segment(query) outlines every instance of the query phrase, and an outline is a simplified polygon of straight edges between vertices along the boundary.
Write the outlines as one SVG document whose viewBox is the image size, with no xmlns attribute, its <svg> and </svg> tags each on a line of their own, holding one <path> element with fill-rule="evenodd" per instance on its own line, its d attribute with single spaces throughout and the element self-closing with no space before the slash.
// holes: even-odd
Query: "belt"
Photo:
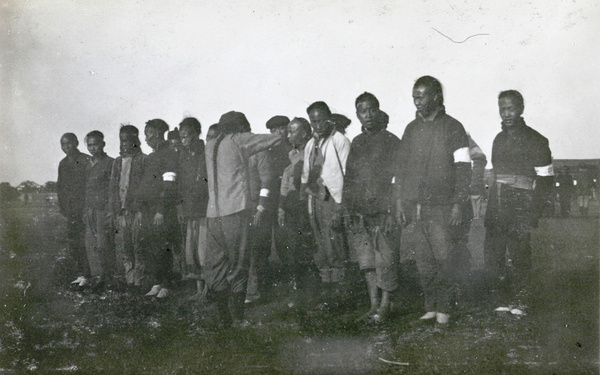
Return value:
<svg viewBox="0 0 600 375">
<path fill-rule="evenodd" d="M 503 174 L 497 174 L 496 177 L 496 183 L 502 185 L 507 185 L 514 188 L 530 190 L 534 190 L 534 185 L 535 179 L 533 178 L 521 175 Z"/>
</svg>

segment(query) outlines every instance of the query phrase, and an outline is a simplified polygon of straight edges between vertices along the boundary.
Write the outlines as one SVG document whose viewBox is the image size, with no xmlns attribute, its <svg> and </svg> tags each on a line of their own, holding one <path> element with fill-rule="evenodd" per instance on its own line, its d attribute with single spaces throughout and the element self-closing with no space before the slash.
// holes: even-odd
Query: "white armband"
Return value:
<svg viewBox="0 0 600 375">
<path fill-rule="evenodd" d="M 264 189 L 264 188 L 260 190 L 260 192 L 259 196 L 262 197 L 268 197 L 269 195 L 269 189 Z"/>
<path fill-rule="evenodd" d="M 549 165 L 541 167 L 534 167 L 535 171 L 537 176 L 547 177 L 548 176 L 554 176 L 553 166 L 554 165 L 550 164 Z"/>
<path fill-rule="evenodd" d="M 175 172 L 167 172 L 163 174 L 163 181 L 176 181 L 176 176 L 177 176 Z"/>
<path fill-rule="evenodd" d="M 462 162 L 467 163 L 471 163 L 470 153 L 468 147 L 462 147 L 464 148 L 457 149 L 453 154 L 454 159 L 454 163 L 458 163 Z"/>
</svg>

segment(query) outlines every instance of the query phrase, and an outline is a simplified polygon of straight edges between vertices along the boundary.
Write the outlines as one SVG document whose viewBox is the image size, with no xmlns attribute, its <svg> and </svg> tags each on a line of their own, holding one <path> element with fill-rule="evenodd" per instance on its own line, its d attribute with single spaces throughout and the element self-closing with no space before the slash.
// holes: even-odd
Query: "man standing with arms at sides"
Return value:
<svg viewBox="0 0 600 375">
<path fill-rule="evenodd" d="M 491 188 L 485 221 L 486 235 L 484 250 L 484 258 L 488 275 L 493 282 L 504 280 L 508 281 L 508 285 L 518 290 L 525 286 L 532 265 L 531 256 L 531 230 L 537 227 L 539 218 L 542 214 L 545 198 L 553 183 L 553 170 L 551 153 L 547 139 L 535 130 L 526 125 L 522 116 L 524 109 L 524 99 L 518 91 L 508 90 L 500 93 L 498 99 L 499 113 L 502 120 L 502 131 L 493 139 L 492 160 L 495 181 Z M 506 255 L 507 250 L 513 265 L 512 273 L 506 267 Z"/>
<path fill-rule="evenodd" d="M 204 142 L 199 138 L 201 134 L 201 124 L 196 118 L 190 117 L 184 119 L 179 126 L 179 133 L 182 145 L 179 149 L 179 191 L 181 196 L 183 223 L 186 227 L 185 248 L 185 269 L 183 273 L 187 279 L 196 280 L 197 290 L 196 299 L 200 301 L 204 298 L 205 284 L 203 272 L 205 267 L 207 234 L 206 215 L 208 200 L 208 186 Z"/>
<path fill-rule="evenodd" d="M 283 173 L 286 167 L 290 164 L 289 153 L 292 149 L 292 146 L 288 140 L 287 133 L 287 127 L 290 122 L 289 118 L 278 114 L 267 121 L 266 126 L 269 130 L 271 134 L 280 134 L 283 138 L 282 143 L 275 147 L 270 148 L 268 152 L 273 175 L 272 184 L 268 189 L 271 191 L 269 199 L 269 208 L 266 212 L 268 216 L 267 221 L 272 235 L 274 248 L 283 265 L 283 276 L 287 278 L 291 277 L 292 267 L 292 257 L 288 250 L 288 243 L 287 232 L 278 226 L 277 221 L 278 215 L 277 211 Z M 285 281 L 291 281 L 290 279 Z"/>
<path fill-rule="evenodd" d="M 256 209 L 250 199 L 248 167 L 249 157 L 280 143 L 283 138 L 279 135 L 256 135 L 246 131 L 251 127 L 244 114 L 232 111 L 221 116 L 218 127 L 218 136 L 207 141 L 206 153 L 209 196 L 209 202 L 207 212 L 208 236 L 206 279 L 208 290 L 208 298 L 216 301 L 223 327 L 228 328 L 233 322 L 237 326 L 244 326 L 244 306 L 248 277 L 249 260 L 248 231 L 252 216 Z"/>
<path fill-rule="evenodd" d="M 410 222 L 414 220 L 415 224 L 405 231 L 403 238 L 413 245 L 425 299 L 425 313 L 420 319 L 425 320 L 436 319 L 439 324 L 446 325 L 449 320 L 449 310 L 452 297 L 456 270 L 452 269 L 453 245 L 451 236 L 452 226 L 459 226 L 462 220 L 461 204 L 468 199 L 471 174 L 471 161 L 469 155 L 469 142 L 462 124 L 447 114 L 444 107 L 442 86 L 438 80 L 430 76 L 423 76 L 416 81 L 413 87 L 413 100 L 417 110 L 416 117 L 407 127 L 402 138 L 402 147 L 399 160 L 396 161 L 398 170 L 396 181 L 398 185 L 399 199 L 397 203 L 397 218 L 399 222 Z"/>
<path fill-rule="evenodd" d="M 114 160 L 104 152 L 105 143 L 103 134 L 99 131 L 93 131 L 88 133 L 85 139 L 88 150 L 92 156 L 88 165 L 86 173 L 86 197 L 85 214 L 86 232 L 85 243 L 92 278 L 92 287 L 97 290 L 103 287 L 106 282 L 110 282 L 114 275 L 116 258 L 114 254 L 112 224 L 108 219 L 108 195 L 111 171 Z"/>
<path fill-rule="evenodd" d="M 570 217 L 571 207 L 571 201 L 573 193 L 573 176 L 569 172 L 568 167 L 564 166 L 557 177 L 557 183 L 560 205 L 560 213 L 561 217 L 566 218 Z"/>
<path fill-rule="evenodd" d="M 270 201 L 273 201 L 271 192 L 274 185 L 275 175 L 272 164 L 272 156 L 267 149 L 250 156 L 248 163 L 248 184 L 251 206 L 255 208 L 253 219 L 250 224 L 249 234 L 250 262 L 248 285 L 245 302 L 250 303 L 268 297 L 270 286 L 273 280 L 269 272 L 268 259 L 271 251 L 272 239 L 272 226 L 274 218 L 273 214 L 274 208 Z M 252 132 L 249 126 L 244 128 L 243 132 Z"/>
<path fill-rule="evenodd" d="M 593 194 L 592 190 L 594 183 L 592 175 L 590 170 L 583 164 L 579 166 L 578 173 L 576 179 L 577 183 L 576 187 L 577 197 L 577 201 L 581 217 L 587 217 L 589 212 L 589 204 L 590 198 Z"/>
<path fill-rule="evenodd" d="M 312 235 L 306 201 L 300 199 L 301 178 L 303 167 L 305 145 L 312 136 L 312 130 L 308 121 L 304 118 L 294 118 L 287 127 L 287 138 L 293 148 L 289 153 L 290 164 L 285 168 L 282 177 L 279 201 L 278 216 L 278 222 L 281 230 L 287 240 L 283 245 L 287 246 L 286 252 L 288 259 L 286 264 L 290 269 L 293 284 L 299 287 L 305 287 L 314 249 L 314 242 Z"/>
<path fill-rule="evenodd" d="M 395 202 L 393 186 L 394 170 L 393 157 L 400 149 L 400 139 L 383 128 L 387 125 L 380 122 L 379 100 L 372 94 L 366 92 L 357 97 L 355 104 L 357 116 L 362 126 L 363 132 L 354 138 L 350 148 L 344 180 L 343 203 L 349 219 L 349 235 L 355 239 L 349 243 L 355 248 L 360 269 L 364 272 L 371 304 L 371 308 L 363 317 L 385 318 L 390 310 L 390 296 L 398 287 L 398 269 L 401 229 L 394 221 Z"/>
<path fill-rule="evenodd" d="M 72 268 L 77 277 L 71 284 L 75 284 L 82 287 L 90 283 L 88 279 L 90 271 L 84 243 L 85 225 L 83 217 L 84 216 L 86 175 L 86 169 L 90 159 L 88 155 L 81 153 L 78 149 L 79 142 L 75 134 L 71 133 L 65 133 L 61 138 L 61 147 L 66 156 L 59 162 L 57 185 L 57 193 L 60 212 L 67 218 L 67 233 L 68 253 L 69 261 L 72 262 Z"/>
<path fill-rule="evenodd" d="M 325 293 L 338 292 L 337 286 L 344 278 L 348 253 L 344 243 L 341 219 L 341 213 L 342 195 L 346 162 L 350 148 L 350 140 L 334 129 L 334 125 L 330 118 L 332 113 L 325 102 L 316 102 L 307 107 L 307 113 L 316 136 L 310 139 L 305 148 L 301 191 L 308 194 L 309 212 L 314 235 L 318 250 L 314 257 L 315 264 L 319 270 Z"/>
<path fill-rule="evenodd" d="M 120 128 L 119 134 L 120 144 L 120 155 L 113 163 L 109 187 L 109 221 L 114 221 L 115 233 L 115 248 L 118 262 L 117 269 L 124 276 L 127 287 L 140 287 L 140 281 L 142 260 L 139 253 L 139 227 L 133 225 L 135 214 L 133 202 L 135 194 L 141 183 L 146 155 L 142 153 L 138 129 L 132 125 L 125 125 Z"/>
<path fill-rule="evenodd" d="M 140 187 L 136 191 L 134 203 L 136 213 L 133 224 L 140 227 L 140 234 L 139 249 L 144 259 L 145 267 L 142 271 L 142 286 L 154 285 L 145 295 L 149 297 L 166 298 L 169 293 L 168 285 L 172 275 L 173 253 L 179 246 L 180 234 L 176 207 L 178 195 L 177 184 L 178 155 L 176 151 L 169 147 L 169 142 L 164 139 L 169 127 L 162 119 L 153 119 L 146 123 L 145 131 L 146 143 L 154 150 L 146 158 Z"/>
</svg>

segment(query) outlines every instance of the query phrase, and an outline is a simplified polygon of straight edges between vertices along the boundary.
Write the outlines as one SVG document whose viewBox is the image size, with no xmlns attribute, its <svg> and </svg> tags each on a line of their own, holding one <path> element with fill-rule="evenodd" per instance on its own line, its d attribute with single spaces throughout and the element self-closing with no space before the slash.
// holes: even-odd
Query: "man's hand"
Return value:
<svg viewBox="0 0 600 375">
<path fill-rule="evenodd" d="M 137 212 L 135 215 L 133 223 L 134 228 L 135 227 L 141 227 L 142 225 L 142 214 L 141 212 Z M 124 222 L 125 219 L 125 218 L 126 217 L 122 216 Z"/>
<path fill-rule="evenodd" d="M 253 217 L 253 224 L 254 226 L 258 226 L 261 225 L 262 221 L 262 217 L 263 217 L 264 213 L 263 211 L 257 210 Z"/>
<path fill-rule="evenodd" d="M 335 207 L 333 210 L 331 218 L 331 227 L 334 229 L 340 229 L 340 228 L 342 224 L 342 209 L 341 204 L 339 204 L 335 203 Z"/>
<path fill-rule="evenodd" d="M 459 203 L 455 203 L 452 208 L 451 212 L 450 223 L 451 225 L 456 226 L 460 225 L 462 221 L 462 215 Z"/>
<path fill-rule="evenodd" d="M 391 232 L 393 229 L 395 224 L 394 222 L 394 218 L 392 214 L 393 213 L 388 213 L 385 220 L 384 225 L 384 233 L 387 234 L 391 233 Z"/>
<path fill-rule="evenodd" d="M 403 226 L 407 226 L 408 222 L 402 203 L 400 199 L 396 199 L 396 222 Z"/>
<path fill-rule="evenodd" d="M 160 213 L 157 212 L 154 217 L 154 218 L 153 222 L 155 226 L 161 227 L 163 225 L 164 219 L 164 215 Z"/>
</svg>

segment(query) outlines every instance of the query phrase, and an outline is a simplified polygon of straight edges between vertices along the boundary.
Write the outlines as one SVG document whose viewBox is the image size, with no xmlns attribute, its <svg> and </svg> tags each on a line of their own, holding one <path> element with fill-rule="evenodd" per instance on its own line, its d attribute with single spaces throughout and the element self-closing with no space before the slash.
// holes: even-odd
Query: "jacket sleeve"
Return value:
<svg viewBox="0 0 600 375">
<path fill-rule="evenodd" d="M 233 142 L 237 143 L 238 146 L 246 158 L 248 158 L 253 155 L 262 151 L 266 151 L 271 147 L 281 144 L 283 137 L 278 134 L 263 134 L 242 133 L 236 134 L 232 137 Z"/>
<path fill-rule="evenodd" d="M 342 167 L 342 171 L 345 175 L 346 171 L 346 165 L 350 151 L 351 143 L 348 138 L 343 135 L 340 137 L 334 137 L 333 141 L 335 142 L 336 149 L 338 153 Z"/>
<path fill-rule="evenodd" d="M 175 201 L 178 195 L 177 175 L 178 169 L 178 153 L 175 151 L 169 148 L 164 153 L 161 165 L 162 180 L 161 187 L 160 197 L 157 208 L 157 213 L 165 214 L 164 213 L 167 207 L 175 204 Z"/>
<path fill-rule="evenodd" d="M 108 211 L 114 214 L 117 214 L 119 210 L 119 204 L 118 206 L 119 199 L 118 192 L 119 194 L 118 185 L 119 187 L 120 169 L 121 159 L 117 158 L 112 164 L 111 172 L 109 180 L 108 201 Z"/>
<path fill-rule="evenodd" d="M 471 182 L 471 160 L 469 150 L 469 144 L 468 137 L 462 125 L 458 122 L 455 122 L 452 127 L 450 137 L 450 149 L 453 153 L 453 157 L 455 173 L 455 179 L 454 194 L 452 203 L 456 203 L 461 204 L 468 199 Z"/>
<path fill-rule="evenodd" d="M 301 178 L 301 185 L 307 184 L 310 170 L 310 156 L 315 140 L 314 138 L 311 138 L 306 145 L 304 151 L 304 157 L 303 168 Z"/>
<path fill-rule="evenodd" d="M 59 164 L 58 170 L 57 187 L 57 194 L 58 202 L 61 213 L 65 214 L 67 209 L 66 202 L 66 198 L 64 188 L 64 165 L 62 161 Z"/>
</svg>

